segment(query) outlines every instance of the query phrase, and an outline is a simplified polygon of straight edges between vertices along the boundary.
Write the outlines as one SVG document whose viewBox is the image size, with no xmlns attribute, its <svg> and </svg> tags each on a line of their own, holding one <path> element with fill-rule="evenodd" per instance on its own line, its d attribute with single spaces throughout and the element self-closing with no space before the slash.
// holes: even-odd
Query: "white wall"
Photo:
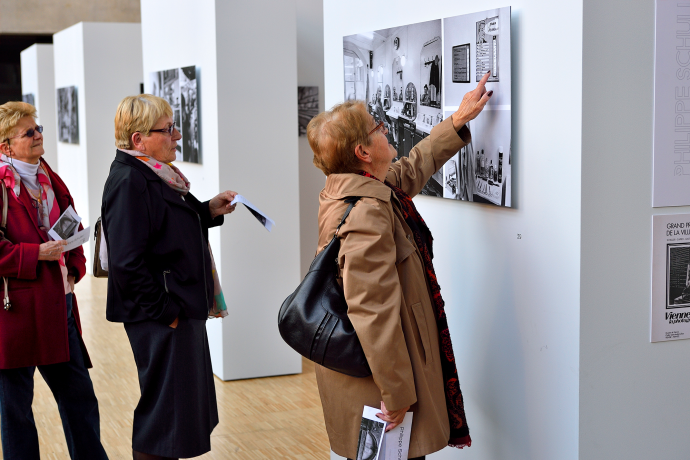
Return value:
<svg viewBox="0 0 690 460">
<path fill-rule="evenodd" d="M 510 4 L 493 1 L 480 4 L 466 0 L 437 0 L 432 8 L 419 8 L 419 3 L 411 0 L 385 0 L 378 2 L 324 0 L 326 108 L 343 99 L 342 36 L 511 5 L 512 15 L 513 210 L 427 197 L 415 198 L 418 209 L 429 225 L 435 239 L 435 265 L 446 304 L 473 443 L 472 447 L 461 452 L 446 449 L 430 459 L 570 460 L 578 458 L 579 318 L 580 192 L 582 69 L 582 1 L 516 0 Z M 446 55 L 445 66 L 452 61 Z"/>
<path fill-rule="evenodd" d="M 57 171 L 57 131 L 56 108 L 56 96 L 54 80 L 54 61 L 52 44 L 35 44 L 21 52 L 21 66 L 22 94 L 34 93 L 37 112 L 37 124 L 44 126 L 43 139 L 44 153 L 43 157 L 51 167 Z"/>
<path fill-rule="evenodd" d="M 200 117 L 203 164 L 176 163 L 192 182 L 192 194 L 203 200 L 209 199 L 222 190 L 229 189 L 241 193 L 275 221 L 276 226 L 271 233 L 267 232 L 244 207 L 240 206 L 221 228 L 211 230 L 211 241 L 229 311 L 229 318 L 209 321 L 208 326 L 214 373 L 225 380 L 295 373 L 301 372 L 301 358 L 282 341 L 277 329 L 277 314 L 282 301 L 299 283 L 300 274 L 298 160 L 297 131 L 297 88 L 295 10 L 294 1 L 275 2 L 266 0 L 242 3 L 208 0 L 173 0 L 164 7 L 156 0 L 141 0 L 143 40 L 144 73 L 191 65 L 198 66 Z M 171 24 L 178 24 L 183 11 L 185 25 L 170 33 Z"/>
<path fill-rule="evenodd" d="M 79 145 L 57 142 L 57 166 L 60 175 L 69 188 L 75 201 L 75 207 L 85 226 L 94 224 L 100 215 L 103 187 L 116 151 L 113 122 L 118 104 L 126 96 L 139 93 L 139 86 L 142 81 L 141 29 L 139 24 L 121 23 L 80 23 L 53 35 L 53 46 L 55 69 L 55 88 L 76 86 L 78 95 L 79 135 Z M 91 242 L 84 245 L 87 260 L 87 272 L 91 270 L 92 265 Z"/>
<path fill-rule="evenodd" d="M 583 75 L 582 201 L 580 431 L 580 457 L 588 460 L 619 459 L 640 460 L 690 458 L 690 439 L 684 435 L 690 404 L 683 394 L 684 384 L 690 380 L 690 368 L 687 364 L 690 347 L 689 340 L 650 343 L 651 262 L 652 214 L 690 213 L 690 207 L 652 208 L 652 153 L 654 54 L 654 0 L 584 0 Z"/>
<path fill-rule="evenodd" d="M 297 64 L 297 74 L 298 86 L 319 86 L 319 103 L 320 111 L 325 110 L 324 101 L 324 64 L 323 41 L 323 0 L 296 0 Z M 308 143 L 306 136 L 302 136 L 298 138 L 299 160 L 300 231 L 300 244 L 301 274 L 305 275 L 315 255 L 318 236 L 318 195 L 325 183 L 325 176 L 313 163 L 313 153 Z"/>
</svg>

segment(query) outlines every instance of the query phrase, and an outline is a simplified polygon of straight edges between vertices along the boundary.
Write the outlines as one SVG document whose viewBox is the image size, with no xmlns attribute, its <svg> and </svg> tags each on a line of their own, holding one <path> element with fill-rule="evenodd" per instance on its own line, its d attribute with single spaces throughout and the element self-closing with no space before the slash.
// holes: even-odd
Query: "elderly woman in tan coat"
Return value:
<svg viewBox="0 0 690 460">
<path fill-rule="evenodd" d="M 319 226 L 319 251 L 329 243 L 348 205 L 343 200 L 348 197 L 361 197 L 340 230 L 341 245 L 338 261 L 348 312 L 372 371 L 372 376 L 365 378 L 351 377 L 317 365 L 316 373 L 331 449 L 339 455 L 355 459 L 363 406 L 381 407 L 380 418 L 387 422 L 389 430 L 401 423 L 407 411 L 414 412 L 408 458 L 420 458 L 448 446 L 463 447 L 471 444 L 443 302 L 432 264 L 432 236 L 412 201 L 435 171 L 472 139 L 466 124 L 481 112 L 493 93 L 485 90 L 488 73 L 473 91 L 466 94 L 457 112 L 431 130 L 431 134 L 412 149 L 409 156 L 391 164 L 397 153 L 388 141 L 383 123 L 376 124 L 362 102 L 348 101 L 314 118 L 306 129 L 315 163 L 327 176 L 326 185 L 320 195 Z"/>
</svg>

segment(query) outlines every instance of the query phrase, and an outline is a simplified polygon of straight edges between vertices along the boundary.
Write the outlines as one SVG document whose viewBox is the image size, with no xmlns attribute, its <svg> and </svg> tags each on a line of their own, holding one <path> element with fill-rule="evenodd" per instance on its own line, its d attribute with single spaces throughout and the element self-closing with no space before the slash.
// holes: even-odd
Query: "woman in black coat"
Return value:
<svg viewBox="0 0 690 460">
<path fill-rule="evenodd" d="M 181 137 L 173 122 L 171 108 L 165 100 L 151 95 L 126 97 L 118 108 L 115 120 L 115 132 L 118 149 L 104 188 L 101 211 L 109 262 L 107 320 L 123 323 L 131 344 L 139 375 L 141 397 L 134 413 L 133 440 L 133 459 L 140 460 L 194 457 L 210 451 L 210 434 L 219 421 L 205 322 L 214 303 L 214 272 L 208 241 L 208 229 L 223 224 L 224 215 L 234 210 L 230 203 L 236 194 L 227 190 L 203 204 L 189 192 L 189 182 L 171 162 L 176 159 L 176 143 Z"/>
</svg>

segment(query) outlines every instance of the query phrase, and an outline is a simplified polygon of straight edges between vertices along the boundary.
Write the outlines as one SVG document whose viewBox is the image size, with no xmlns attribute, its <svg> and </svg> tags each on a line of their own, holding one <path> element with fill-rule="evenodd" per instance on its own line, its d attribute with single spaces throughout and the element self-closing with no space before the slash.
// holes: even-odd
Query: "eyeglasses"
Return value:
<svg viewBox="0 0 690 460">
<path fill-rule="evenodd" d="M 152 129 L 148 131 L 151 132 L 155 132 L 166 133 L 170 135 L 172 135 L 174 130 L 176 129 L 176 127 L 174 123 L 169 126 L 170 127 L 159 129 Z"/>
<path fill-rule="evenodd" d="M 43 126 L 39 125 L 29 129 L 23 134 L 18 135 L 5 139 L 5 143 L 12 139 L 26 137 L 33 138 L 35 134 L 35 132 L 42 133 L 43 131 Z"/>
<path fill-rule="evenodd" d="M 369 132 L 368 135 L 369 136 L 373 134 L 378 130 L 382 128 L 383 128 L 383 131 L 382 131 L 384 135 L 388 133 L 388 130 L 386 129 L 383 121 L 382 121 L 378 123 L 376 127 Z"/>
</svg>

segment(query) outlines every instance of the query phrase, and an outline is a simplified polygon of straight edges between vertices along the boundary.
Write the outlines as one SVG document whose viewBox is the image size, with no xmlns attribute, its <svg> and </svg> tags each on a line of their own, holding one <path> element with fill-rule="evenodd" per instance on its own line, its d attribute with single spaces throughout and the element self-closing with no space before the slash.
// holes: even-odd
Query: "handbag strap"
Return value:
<svg viewBox="0 0 690 460">
<path fill-rule="evenodd" d="M 2 198 L 3 202 L 2 209 L 2 218 L 0 230 L 0 239 L 6 239 L 7 227 L 8 202 L 7 197 L 7 193 L 6 186 L 3 180 L 0 180 L 0 184 L 2 188 Z M 11 303 L 9 298 L 8 281 L 8 277 L 3 277 L 4 291 L 4 297 L 3 301 L 4 309 L 7 310 L 11 309 Z"/>
<path fill-rule="evenodd" d="M 344 201 L 349 204 L 349 205 L 340 222 L 336 229 L 334 236 L 335 237 L 337 237 L 340 229 L 356 203 L 361 197 L 349 197 L 344 200 Z"/>
</svg>

